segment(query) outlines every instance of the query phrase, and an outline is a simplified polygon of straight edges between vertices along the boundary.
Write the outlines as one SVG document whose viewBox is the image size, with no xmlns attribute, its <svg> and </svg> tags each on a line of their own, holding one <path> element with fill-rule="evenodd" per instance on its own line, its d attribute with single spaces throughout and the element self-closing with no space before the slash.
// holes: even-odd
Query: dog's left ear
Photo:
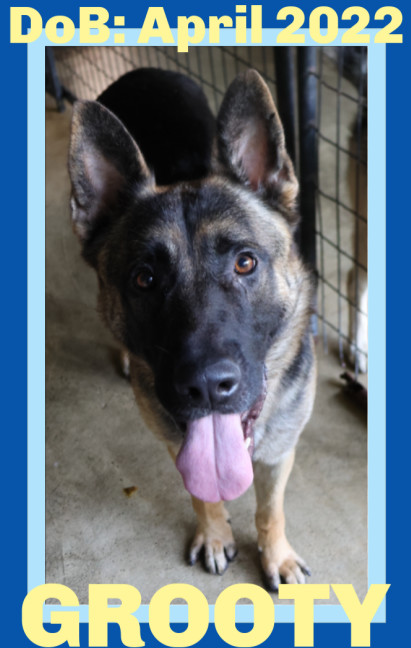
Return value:
<svg viewBox="0 0 411 648">
<path fill-rule="evenodd" d="M 281 212 L 291 226 L 295 227 L 299 219 L 296 203 L 298 192 L 298 184 L 291 161 L 286 151 L 283 128 L 269 89 L 259 74 L 254 70 L 249 70 L 236 78 L 229 87 L 223 100 L 218 117 L 218 147 L 220 160 L 236 179 L 247 185 L 274 208 Z"/>
</svg>

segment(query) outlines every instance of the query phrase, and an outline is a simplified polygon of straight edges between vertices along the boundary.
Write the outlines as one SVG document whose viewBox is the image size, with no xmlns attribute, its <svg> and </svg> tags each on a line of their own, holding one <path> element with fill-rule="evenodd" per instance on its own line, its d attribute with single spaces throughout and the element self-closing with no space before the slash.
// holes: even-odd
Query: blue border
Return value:
<svg viewBox="0 0 411 648">
<path fill-rule="evenodd" d="M 44 33 L 39 39 L 28 46 L 28 167 L 29 171 L 28 194 L 28 398 L 28 590 L 44 582 L 45 533 L 44 528 L 45 513 L 44 496 L 45 473 L 44 468 L 44 370 L 45 343 L 44 338 L 45 253 L 44 198 L 45 177 L 44 162 L 44 47 L 49 43 Z M 369 54 L 369 212 L 374 215 L 369 228 L 369 309 L 370 314 L 369 429 L 369 529 L 368 555 L 369 583 L 386 583 L 385 548 L 385 295 L 385 46 L 371 44 L 368 48 Z M 314 618 L 317 623 L 339 623 L 348 621 L 345 613 L 340 605 L 315 605 Z M 294 618 L 294 605 L 276 605 L 276 623 L 292 623 Z M 173 605 L 170 610 L 171 622 L 184 622 L 187 618 L 187 607 Z M 253 622 L 253 606 L 239 606 L 238 619 L 242 623 Z M 140 30 L 122 29 L 126 36 L 124 46 L 135 45 Z M 263 33 L 263 45 L 273 45 L 279 30 L 265 29 Z M 225 30 L 221 45 L 235 45 L 235 30 Z M 142 605 L 135 616 L 142 622 L 148 622 L 148 605 Z M 374 622 L 385 622 L 385 600 L 374 618 Z M 44 621 L 49 622 L 51 611 L 60 606 L 45 606 Z M 87 620 L 88 606 L 80 606 L 81 618 Z M 306 45 L 314 44 L 306 29 Z M 78 29 L 71 44 L 78 44 Z M 210 606 L 210 622 L 214 616 L 214 606 Z M 208 31 L 203 45 L 208 44 Z M 114 34 L 110 39 L 114 45 Z"/>
<path fill-rule="evenodd" d="M 3 531 L 0 542 L 3 550 L 4 610 L 2 621 L 2 638 L 5 645 L 32 646 L 21 629 L 21 604 L 27 591 L 27 532 L 26 407 L 27 385 L 25 368 L 27 348 L 26 304 L 27 278 L 26 222 L 27 186 L 26 146 L 27 142 L 27 53 L 24 45 L 9 45 L 9 7 L 3 8 L 1 21 L 2 85 L 3 93 L 1 105 L 3 131 L 2 208 L 2 252 L 0 256 L 2 283 L 2 317 L 0 325 L 3 333 L 2 416 L 3 464 L 1 474 L 3 488 L 2 509 Z M 387 536 L 387 578 L 392 584 L 387 596 L 387 622 L 371 629 L 372 648 L 408 645 L 408 555 L 407 510 L 408 505 L 410 440 L 409 427 L 409 369 L 410 363 L 408 302 L 410 269 L 409 265 L 411 232 L 408 195 L 411 141 L 409 122 L 410 93 L 409 88 L 410 51 L 409 36 L 410 6 L 405 0 L 397 0 L 393 4 L 403 12 L 404 44 L 387 46 L 387 139 L 386 143 L 387 167 L 387 510 L 386 532 Z M 178 0 L 166 7 L 170 24 L 175 25 L 177 15 L 233 15 L 235 3 L 231 0 L 210 0 L 206 3 L 190 0 Z M 336 648 L 350 646 L 349 625 L 320 624 L 315 630 L 315 648 L 332 645 Z M 125 14 L 127 26 L 140 24 L 151 1 L 108 0 L 102 3 L 112 15 Z M 46 0 L 36 0 L 35 6 L 45 20 L 56 13 L 68 15 L 78 24 L 78 2 L 64 1 L 56 4 Z M 276 625 L 270 643 L 285 648 L 293 646 L 293 625 Z M 263 0 L 263 26 L 272 28 L 279 5 Z M 225 646 L 211 626 L 200 646 Z M 387 3 L 378 0 L 358 3 L 367 8 L 371 17 L 370 27 L 377 26 L 372 21 L 375 10 Z M 144 623 L 141 633 L 148 646 L 159 646 Z M 116 630 L 109 629 L 109 647 L 121 646 Z M 352 3 L 338 0 L 326 3 L 340 12 Z M 299 4 L 307 14 L 321 2 L 306 0 Z M 81 646 L 87 646 L 87 625 L 81 631 Z M 44 160 L 44 143 L 40 145 L 37 159 L 40 166 Z M 384 73 L 376 71 L 377 79 L 384 83 Z"/>
<path fill-rule="evenodd" d="M 3 532 L 1 539 L 3 552 L 4 606 L 2 635 L 5 645 L 32 646 L 21 629 L 21 603 L 27 591 L 27 532 L 26 409 L 27 386 L 25 368 L 27 346 L 26 305 L 27 273 L 26 235 L 27 179 L 26 155 L 27 133 L 27 63 L 26 46 L 9 44 L 9 7 L 2 13 L 0 46 L 3 57 L 2 77 L 4 93 L 1 108 L 3 131 L 3 187 L 2 252 L 0 259 L 3 280 L 2 291 L 3 372 L 1 376 L 3 401 L 2 422 L 4 451 L 1 475 L 3 488 L 2 512 Z M 408 302 L 410 270 L 409 266 L 411 233 L 408 191 L 409 186 L 411 138 L 409 123 L 410 94 L 408 81 L 411 56 L 409 41 L 410 5 L 404 0 L 393 2 L 403 13 L 404 44 L 387 46 L 387 151 L 387 498 L 387 523 L 382 532 L 387 534 L 387 574 L 391 587 L 387 596 L 387 622 L 372 628 L 372 648 L 408 645 L 408 536 L 406 530 L 409 483 L 410 436 L 409 431 L 409 368 L 410 364 Z M 233 14 L 234 2 L 230 0 L 210 0 L 206 3 L 178 0 L 166 9 L 170 24 L 175 24 L 175 16 L 195 13 L 200 16 Z M 329 647 L 330 643 L 336 648 L 350 646 L 349 625 L 320 624 L 315 630 L 315 648 Z M 125 14 L 127 25 L 140 25 L 151 0 L 115 2 L 108 0 L 103 3 L 112 15 Z M 36 0 L 36 8 L 45 20 L 58 12 L 69 16 L 78 24 L 78 2 L 52 3 L 48 0 Z M 274 628 L 273 641 L 282 648 L 294 646 L 292 625 L 283 624 Z M 279 7 L 263 0 L 263 26 L 272 27 Z M 200 646 L 223 646 L 212 626 Z M 378 0 L 359 3 L 368 9 L 372 18 L 376 9 L 386 3 Z M 159 646 L 144 623 L 141 633 L 148 646 Z M 116 630 L 110 629 L 109 647 L 121 646 Z M 328 3 L 340 13 L 351 3 L 339 0 Z M 81 646 L 87 646 L 87 625 L 81 624 Z M 306 14 L 321 2 L 308 0 L 303 3 Z M 39 154 L 42 159 L 44 143 L 40 144 Z M 384 72 L 379 80 L 384 83 Z"/>
<path fill-rule="evenodd" d="M 28 507 L 28 590 L 45 581 L 45 153 L 44 149 L 45 135 L 45 91 L 44 87 L 45 69 L 45 55 L 44 46 L 28 48 L 28 115 L 28 210 L 27 227 L 28 241 L 27 272 L 28 294 L 28 359 L 27 363 L 28 379 L 28 419 L 27 440 L 28 462 L 27 493 Z"/>
<path fill-rule="evenodd" d="M 1 113 L 3 162 L 2 169 L 2 214 L 0 268 L 2 280 L 2 293 L 0 327 L 2 334 L 2 371 L 0 376 L 1 392 L 2 465 L 0 473 L 2 498 L 2 531 L 0 539 L 3 562 L 3 596 L 1 634 L 6 639 L 12 635 L 12 641 L 24 643 L 24 636 L 21 630 L 21 603 L 26 593 L 27 557 L 27 468 L 26 459 L 27 427 L 27 251 L 26 235 L 27 221 L 27 171 L 26 158 L 27 136 L 27 57 L 26 48 L 5 46 L 8 42 L 8 25 L 6 20 L 6 32 L 0 42 L 2 61 L 7 61 L 2 70 L 2 88 L 4 92 L 0 108 Z M 4 95 L 8 95 L 8 100 L 4 100 Z"/>
<path fill-rule="evenodd" d="M 368 274 L 369 296 L 368 331 L 369 341 L 368 390 L 369 397 L 368 418 L 368 564 L 369 568 L 368 579 L 369 584 L 386 582 L 386 408 L 386 156 L 386 50 L 385 46 L 374 45 L 368 48 L 368 208 L 369 219 L 368 230 Z M 379 620 L 383 610 L 385 606 L 385 601 L 375 617 Z"/>
</svg>

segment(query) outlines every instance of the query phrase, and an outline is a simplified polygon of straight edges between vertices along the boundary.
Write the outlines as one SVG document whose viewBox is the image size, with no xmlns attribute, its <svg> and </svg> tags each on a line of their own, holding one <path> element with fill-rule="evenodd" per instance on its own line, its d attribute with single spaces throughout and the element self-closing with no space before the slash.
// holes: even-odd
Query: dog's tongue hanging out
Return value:
<svg viewBox="0 0 411 648">
<path fill-rule="evenodd" d="M 240 496 L 251 484 L 253 480 L 253 471 L 250 455 L 245 445 L 240 414 L 234 414 L 224 415 L 215 413 L 206 417 L 193 421 L 188 422 L 185 440 L 176 460 L 176 465 L 182 476 L 186 489 L 197 498 L 207 502 L 216 502 L 222 500 L 231 500 Z"/>
</svg>

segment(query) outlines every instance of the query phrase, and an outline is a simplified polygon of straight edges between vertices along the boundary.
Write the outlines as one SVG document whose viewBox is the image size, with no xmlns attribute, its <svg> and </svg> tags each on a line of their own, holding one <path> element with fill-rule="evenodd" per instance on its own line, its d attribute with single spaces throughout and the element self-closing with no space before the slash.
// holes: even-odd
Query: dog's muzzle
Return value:
<svg viewBox="0 0 411 648">
<path fill-rule="evenodd" d="M 216 412 L 195 420 L 187 422 L 184 441 L 176 460 L 176 465 L 183 478 L 186 489 L 194 496 L 206 502 L 213 502 L 236 499 L 248 489 L 253 480 L 252 456 L 254 445 L 254 425 L 260 414 L 265 400 L 266 390 L 266 380 L 264 380 L 263 392 L 251 408 L 241 414 L 224 414 Z"/>
</svg>

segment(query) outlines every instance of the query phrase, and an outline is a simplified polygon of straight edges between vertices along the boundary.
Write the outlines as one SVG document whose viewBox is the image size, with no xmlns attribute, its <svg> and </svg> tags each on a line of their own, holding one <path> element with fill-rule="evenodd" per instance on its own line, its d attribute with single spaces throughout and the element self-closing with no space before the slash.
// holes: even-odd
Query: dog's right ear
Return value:
<svg viewBox="0 0 411 648">
<path fill-rule="evenodd" d="M 87 241 L 101 218 L 108 218 L 114 206 L 126 200 L 132 188 L 142 184 L 151 182 L 151 176 L 143 157 L 135 142 L 118 118 L 97 101 L 75 102 L 73 114 L 69 156 L 69 170 L 72 187 L 72 197 L 71 202 L 73 228 L 82 242 Z"/>
<path fill-rule="evenodd" d="M 298 184 L 291 160 L 286 151 L 283 127 L 272 97 L 267 85 L 257 71 L 249 70 L 237 76 L 229 87 L 224 97 L 218 117 L 218 143 L 219 157 L 224 166 L 236 180 L 246 185 L 272 207 L 280 211 L 293 230 L 299 221 L 297 206 Z"/>
</svg>

